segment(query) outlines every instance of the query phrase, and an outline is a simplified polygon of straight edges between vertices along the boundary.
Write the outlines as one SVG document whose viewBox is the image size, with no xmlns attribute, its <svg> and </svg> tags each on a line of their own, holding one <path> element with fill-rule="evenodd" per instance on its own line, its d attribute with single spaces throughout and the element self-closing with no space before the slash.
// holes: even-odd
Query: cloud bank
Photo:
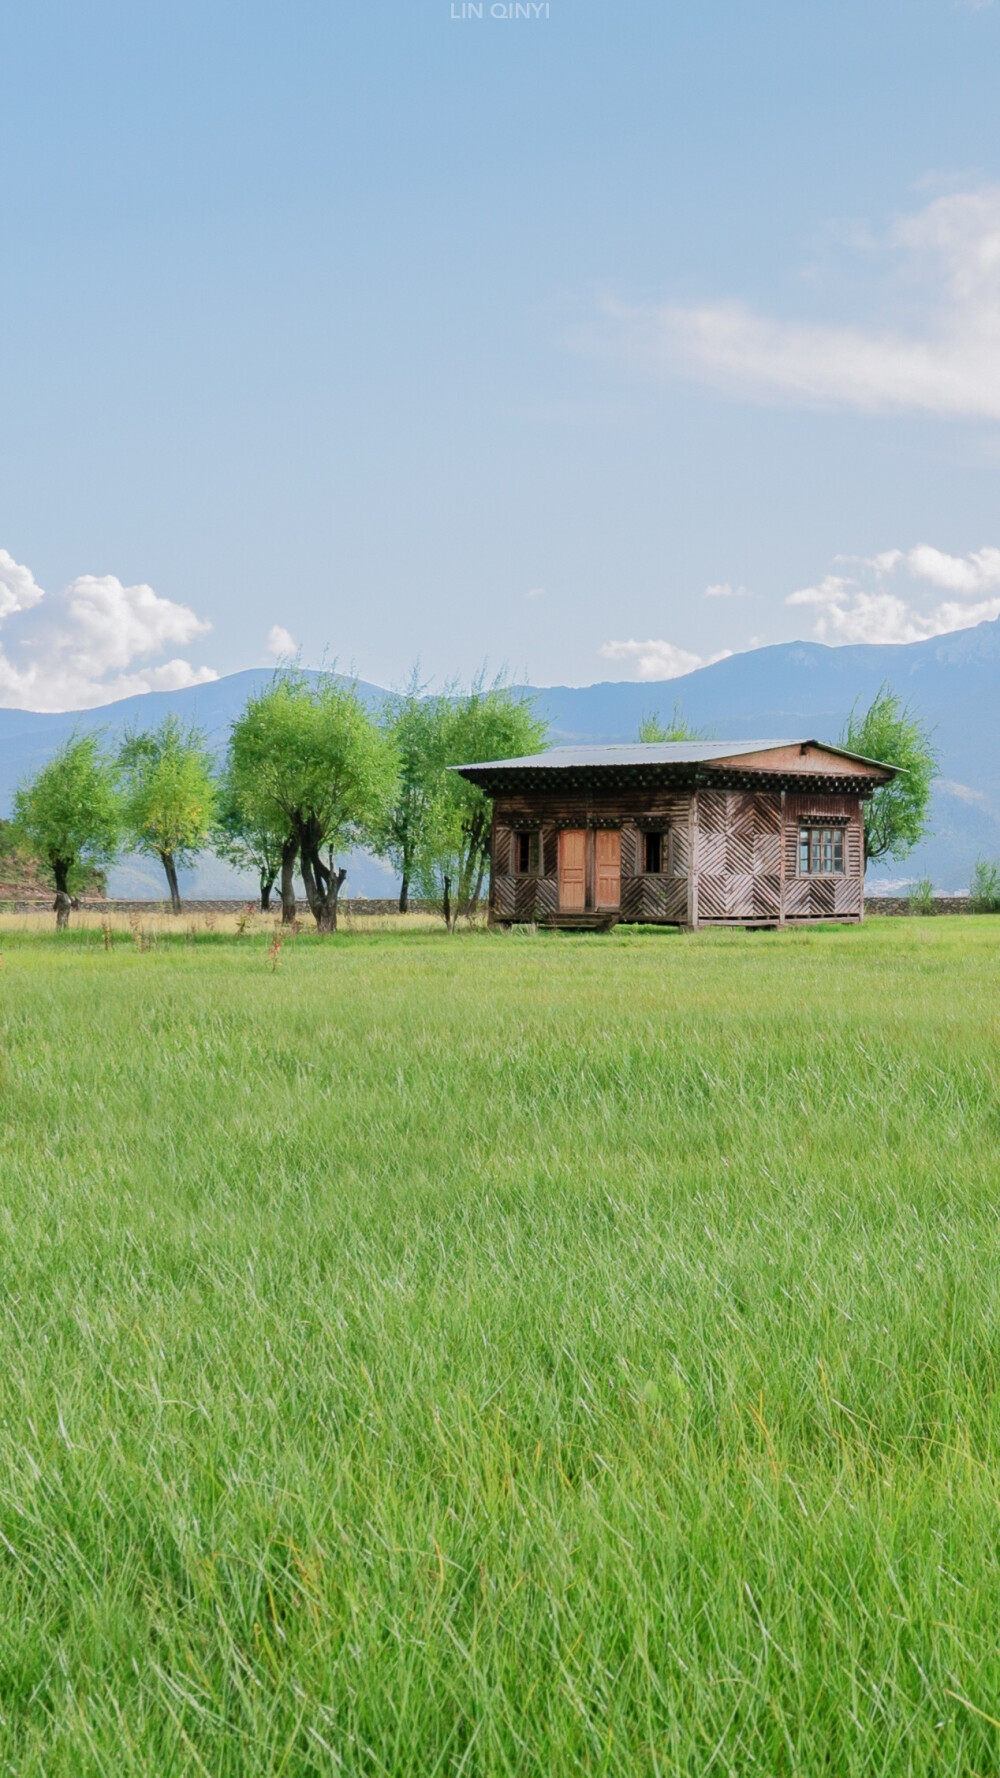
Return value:
<svg viewBox="0 0 1000 1778">
<path fill-rule="evenodd" d="M 689 374 L 738 395 L 881 414 L 923 411 L 937 416 L 1000 419 L 1000 186 L 991 186 L 937 198 L 916 214 L 898 220 L 879 244 L 906 291 L 909 309 L 916 292 L 918 315 L 912 328 L 844 326 L 831 322 L 807 322 L 763 316 L 737 301 L 712 302 L 690 307 L 608 304 L 606 309 L 629 355 L 648 368 Z"/>
<path fill-rule="evenodd" d="M 148 666 L 172 647 L 183 647 L 212 628 L 189 608 L 159 596 L 146 584 L 124 586 L 116 577 L 84 575 L 74 579 L 62 594 L 52 597 L 37 585 L 30 570 L 0 548 L 0 626 L 12 625 L 13 651 L 0 637 L 0 706 L 49 712 L 89 708 L 151 690 L 174 690 L 217 679 L 216 670 L 176 657 Z"/>
<path fill-rule="evenodd" d="M 660 681 L 682 676 L 698 668 L 728 657 L 733 652 L 727 649 L 706 658 L 661 639 L 649 639 L 645 641 L 608 641 L 597 650 L 601 657 L 611 661 L 627 663 L 631 669 L 631 677 L 640 681 Z"/>
<path fill-rule="evenodd" d="M 814 633 L 819 640 L 834 644 L 865 643 L 903 643 L 923 640 L 1000 617 L 1000 548 L 987 547 L 958 558 L 923 544 L 909 550 L 891 549 L 852 563 L 853 572 L 828 574 L 818 584 L 795 591 L 785 601 L 790 606 L 814 609 Z M 934 600 L 930 588 L 952 594 L 951 598 Z"/>
</svg>

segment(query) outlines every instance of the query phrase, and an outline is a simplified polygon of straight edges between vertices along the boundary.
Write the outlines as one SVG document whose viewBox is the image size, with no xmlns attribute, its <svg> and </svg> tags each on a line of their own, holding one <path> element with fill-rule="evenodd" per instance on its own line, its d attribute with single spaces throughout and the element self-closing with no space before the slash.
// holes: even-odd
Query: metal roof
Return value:
<svg viewBox="0 0 1000 1778">
<path fill-rule="evenodd" d="M 519 769 L 529 770 L 578 769 L 664 765 L 710 764 L 718 760 L 741 758 L 747 755 L 781 748 L 814 746 L 838 757 L 890 771 L 898 769 L 824 742 L 798 737 L 789 739 L 738 741 L 689 741 L 648 744 L 629 743 L 594 746 L 560 746 L 532 755 L 451 767 L 461 773 Z"/>
</svg>

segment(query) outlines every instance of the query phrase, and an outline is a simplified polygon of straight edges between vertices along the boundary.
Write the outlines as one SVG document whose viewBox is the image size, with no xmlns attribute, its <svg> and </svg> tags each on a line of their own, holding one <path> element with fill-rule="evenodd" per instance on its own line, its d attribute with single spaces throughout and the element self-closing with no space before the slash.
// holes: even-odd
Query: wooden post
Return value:
<svg viewBox="0 0 1000 1778">
<path fill-rule="evenodd" d="M 695 789 L 691 795 L 688 824 L 688 868 L 689 888 L 688 899 L 689 923 L 691 930 L 697 930 L 699 925 L 698 886 L 698 812 L 697 805 L 698 793 Z"/>
<path fill-rule="evenodd" d="M 859 923 L 863 923 L 865 916 L 865 886 L 866 870 L 865 847 L 865 829 L 864 824 L 865 808 L 864 799 L 859 797 L 858 802 L 858 808 L 860 831 L 860 900 Z M 845 847 L 847 842 L 847 834 L 845 833 Z"/>
<path fill-rule="evenodd" d="M 786 792 L 784 788 L 780 791 L 780 830 L 779 834 L 780 850 L 779 875 L 779 929 L 786 926 L 785 907 L 786 841 L 785 823 L 786 813 Z"/>
</svg>

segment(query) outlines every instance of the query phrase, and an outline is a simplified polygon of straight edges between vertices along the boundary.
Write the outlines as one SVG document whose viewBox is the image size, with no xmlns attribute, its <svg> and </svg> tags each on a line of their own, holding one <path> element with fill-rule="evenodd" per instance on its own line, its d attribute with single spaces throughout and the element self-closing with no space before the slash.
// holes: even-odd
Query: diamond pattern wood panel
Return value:
<svg viewBox="0 0 1000 1778">
<path fill-rule="evenodd" d="M 753 901 L 754 917 L 759 919 L 778 918 L 781 910 L 781 878 L 779 873 L 762 873 L 754 877 Z"/>
<path fill-rule="evenodd" d="M 781 909 L 782 831 L 780 793 L 733 792 L 699 792 L 697 842 L 699 921 L 777 919 Z"/>
<path fill-rule="evenodd" d="M 709 874 L 701 873 L 698 882 L 698 910 L 699 920 L 725 919 L 728 913 L 727 898 L 727 880 L 725 875 L 716 873 Z"/>
<path fill-rule="evenodd" d="M 846 876 L 835 881 L 834 904 L 834 912 L 839 915 L 860 915 L 862 908 L 862 882 L 860 876 Z"/>
<path fill-rule="evenodd" d="M 623 875 L 621 883 L 621 918 L 628 922 L 641 921 L 644 917 L 643 877 L 632 875 L 627 877 Z"/>
<path fill-rule="evenodd" d="M 810 913 L 809 878 L 792 877 L 786 881 L 784 893 L 785 918 L 808 917 Z"/>
<path fill-rule="evenodd" d="M 515 918 L 518 923 L 530 923 L 536 919 L 536 903 L 539 878 L 532 876 L 515 879 Z"/>
<path fill-rule="evenodd" d="M 556 880 L 547 877 L 537 879 L 536 884 L 535 911 L 535 920 L 540 921 L 550 919 L 557 913 L 558 905 L 558 885 Z"/>
<path fill-rule="evenodd" d="M 516 904 L 515 897 L 516 879 L 508 876 L 494 877 L 491 890 L 491 908 L 494 919 L 504 921 L 513 920 L 516 916 Z"/>
<path fill-rule="evenodd" d="M 785 912 L 787 918 L 820 918 L 833 916 L 835 910 L 836 887 L 845 879 L 818 877 L 798 877 L 785 884 Z"/>
</svg>

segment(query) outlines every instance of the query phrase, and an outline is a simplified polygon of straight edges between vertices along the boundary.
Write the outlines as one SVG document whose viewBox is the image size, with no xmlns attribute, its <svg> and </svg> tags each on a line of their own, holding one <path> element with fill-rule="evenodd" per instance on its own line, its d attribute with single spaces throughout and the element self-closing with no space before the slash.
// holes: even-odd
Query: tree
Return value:
<svg viewBox="0 0 1000 1778">
<path fill-rule="evenodd" d="M 272 887 L 281 875 L 286 850 L 290 847 L 289 874 L 294 867 L 296 848 L 286 825 L 257 793 L 257 786 L 241 782 L 230 758 L 218 787 L 216 813 L 211 842 L 216 854 L 238 869 L 255 871 L 259 877 L 260 912 L 269 912 Z M 295 917 L 295 899 L 292 885 L 290 914 L 282 905 L 288 921 Z"/>
<path fill-rule="evenodd" d="M 128 733 L 118 756 L 124 787 L 124 820 L 129 848 L 161 859 L 167 880 L 172 912 L 180 913 L 181 903 L 177 872 L 207 844 L 216 813 L 216 790 L 213 774 L 213 763 L 200 730 L 182 725 L 172 713 L 154 731 Z"/>
<path fill-rule="evenodd" d="M 42 862 L 54 885 L 57 928 L 67 927 L 73 895 L 92 878 L 93 869 L 112 862 L 120 846 L 121 814 L 114 766 L 102 751 L 97 736 L 72 736 L 34 778 L 19 787 L 14 800 L 14 837 L 25 844 Z"/>
<path fill-rule="evenodd" d="M 429 824 L 428 841 L 417 868 L 427 893 L 441 900 L 447 928 L 452 933 L 459 917 L 474 917 L 489 867 L 493 803 L 482 791 L 453 771 L 443 771 Z M 526 696 L 498 681 L 485 690 L 479 681 L 466 696 L 452 699 L 444 737 L 445 758 L 449 765 L 515 757 L 536 752 L 545 745 L 546 723 L 536 716 Z"/>
<path fill-rule="evenodd" d="M 969 892 L 973 912 L 1000 913 L 1000 864 L 980 858 L 976 860 L 971 877 Z"/>
<path fill-rule="evenodd" d="M 690 726 L 683 715 L 679 701 L 675 699 L 672 716 L 668 724 L 664 726 L 656 712 L 650 711 L 643 714 L 640 719 L 637 732 L 637 740 L 644 744 L 660 744 L 672 742 L 695 741 L 704 738 L 703 732 Z"/>
<path fill-rule="evenodd" d="M 899 776 L 876 790 L 869 803 L 865 821 L 865 862 L 882 858 L 901 859 L 910 852 L 927 831 L 926 817 L 938 760 L 929 729 L 887 684 L 883 684 L 867 711 L 860 713 L 856 704 L 840 737 L 840 746 L 866 758 L 897 767 Z"/>
<path fill-rule="evenodd" d="M 276 827 L 283 826 L 298 856 L 307 898 L 319 932 L 336 930 L 338 898 L 347 870 L 336 865 L 336 855 L 344 846 L 367 842 L 383 821 L 396 779 L 396 758 L 390 739 L 375 726 L 354 688 L 327 676 L 314 683 L 295 669 L 277 673 L 270 687 L 251 698 L 233 729 L 229 758 L 242 781 L 256 784 L 260 810 Z"/>
<path fill-rule="evenodd" d="M 399 913 L 406 913 L 411 885 L 429 845 L 434 815 L 441 793 L 452 720 L 452 702 L 447 694 L 431 696 L 423 692 L 415 669 L 407 689 L 389 699 L 383 709 L 382 726 L 395 751 L 399 770 L 395 792 L 371 838 L 374 852 L 394 865 L 401 878 Z"/>
</svg>

